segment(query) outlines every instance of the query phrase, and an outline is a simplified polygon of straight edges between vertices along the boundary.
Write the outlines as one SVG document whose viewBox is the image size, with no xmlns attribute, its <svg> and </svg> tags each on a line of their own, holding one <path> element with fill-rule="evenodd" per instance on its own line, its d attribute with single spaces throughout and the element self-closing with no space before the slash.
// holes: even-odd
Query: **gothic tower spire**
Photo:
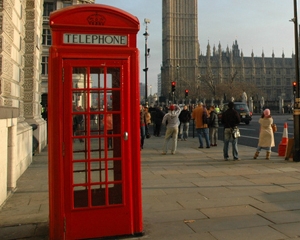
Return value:
<svg viewBox="0 0 300 240">
<path fill-rule="evenodd" d="M 170 0 L 163 0 L 162 3 L 162 52 L 163 50 L 161 73 L 162 95 L 168 98 L 172 81 L 177 81 L 175 95 L 178 101 L 184 98 L 184 90 L 189 88 L 189 96 L 193 97 L 196 93 L 195 91 L 197 82 L 198 72 L 199 43 L 198 40 L 198 19 L 197 0 L 176 0 L 178 1 Z"/>
</svg>

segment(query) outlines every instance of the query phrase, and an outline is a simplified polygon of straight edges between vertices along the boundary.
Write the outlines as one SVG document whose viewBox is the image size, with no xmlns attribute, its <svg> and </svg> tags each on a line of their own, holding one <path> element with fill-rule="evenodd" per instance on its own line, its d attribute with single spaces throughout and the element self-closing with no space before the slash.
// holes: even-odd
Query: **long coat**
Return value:
<svg viewBox="0 0 300 240">
<path fill-rule="evenodd" d="M 208 114 L 206 108 L 202 108 L 204 107 L 201 105 L 197 105 L 199 106 L 195 108 L 192 113 L 192 119 L 194 119 L 195 120 L 196 128 L 206 128 L 208 127 L 206 123 L 205 125 L 203 122 L 203 114 L 207 113 L 206 114 L 206 115 Z"/>
<path fill-rule="evenodd" d="M 273 123 L 273 119 L 272 117 L 266 118 L 265 117 L 259 119 L 260 126 L 260 130 L 258 146 L 263 147 L 275 147 L 274 136 L 271 125 Z"/>
</svg>

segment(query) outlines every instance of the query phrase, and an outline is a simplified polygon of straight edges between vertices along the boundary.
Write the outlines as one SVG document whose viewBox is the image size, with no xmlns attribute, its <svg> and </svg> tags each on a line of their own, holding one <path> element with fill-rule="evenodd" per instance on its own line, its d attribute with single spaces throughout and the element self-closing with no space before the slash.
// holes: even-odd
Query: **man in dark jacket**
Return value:
<svg viewBox="0 0 300 240">
<path fill-rule="evenodd" d="M 181 138 L 182 142 L 183 140 L 186 141 L 188 137 L 189 125 L 189 123 L 191 119 L 191 113 L 189 111 L 187 106 L 185 105 L 179 116 L 180 123 L 180 127 L 179 136 Z"/>
<path fill-rule="evenodd" d="M 229 154 L 228 156 L 229 144 L 230 140 L 232 143 L 232 152 L 234 160 L 236 161 L 240 160 L 238 156 L 237 138 L 234 139 L 232 136 L 232 131 L 240 122 L 240 117 L 238 113 L 234 108 L 234 103 L 229 101 L 228 105 L 228 109 L 222 114 L 222 124 L 224 124 L 224 146 L 223 150 L 224 160 L 228 162 Z"/>
<path fill-rule="evenodd" d="M 141 104 L 140 106 L 140 135 L 141 133 L 140 138 L 140 150 L 143 149 L 144 145 L 144 141 L 146 134 L 146 117 L 144 108 Z"/>
<path fill-rule="evenodd" d="M 157 107 L 155 110 L 153 120 L 155 126 L 154 127 L 154 136 L 160 137 L 160 135 L 162 123 L 163 118 L 165 114 L 162 110 L 162 107 Z"/>
</svg>

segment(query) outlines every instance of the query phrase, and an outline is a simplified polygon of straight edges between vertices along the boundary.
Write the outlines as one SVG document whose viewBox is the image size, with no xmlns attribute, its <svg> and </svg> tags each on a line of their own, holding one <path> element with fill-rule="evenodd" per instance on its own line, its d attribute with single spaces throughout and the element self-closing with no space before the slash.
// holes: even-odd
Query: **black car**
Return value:
<svg viewBox="0 0 300 240">
<path fill-rule="evenodd" d="M 234 102 L 234 108 L 240 115 L 241 122 L 243 122 L 248 125 L 252 119 L 252 112 L 250 112 L 248 107 L 246 103 L 242 102 Z M 222 110 L 218 115 L 219 122 L 221 122 L 222 114 L 222 112 L 226 111 L 228 108 L 228 103 L 224 103 L 222 107 L 221 105 L 220 107 Z"/>
</svg>

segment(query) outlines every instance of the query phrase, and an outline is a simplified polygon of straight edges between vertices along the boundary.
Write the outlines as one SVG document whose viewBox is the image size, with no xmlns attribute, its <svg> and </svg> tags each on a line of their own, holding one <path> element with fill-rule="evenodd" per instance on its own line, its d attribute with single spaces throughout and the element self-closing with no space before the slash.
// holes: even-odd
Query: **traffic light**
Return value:
<svg viewBox="0 0 300 240">
<path fill-rule="evenodd" d="M 185 91 L 185 97 L 188 97 L 188 94 L 189 90 L 187 88 Z"/>
<path fill-rule="evenodd" d="M 294 80 L 293 85 L 293 94 L 295 95 L 296 94 L 296 90 L 297 84 Z"/>
<path fill-rule="evenodd" d="M 170 84 L 172 84 L 172 91 L 174 94 L 175 90 L 176 82 L 174 81 Z"/>
</svg>

